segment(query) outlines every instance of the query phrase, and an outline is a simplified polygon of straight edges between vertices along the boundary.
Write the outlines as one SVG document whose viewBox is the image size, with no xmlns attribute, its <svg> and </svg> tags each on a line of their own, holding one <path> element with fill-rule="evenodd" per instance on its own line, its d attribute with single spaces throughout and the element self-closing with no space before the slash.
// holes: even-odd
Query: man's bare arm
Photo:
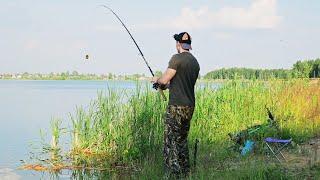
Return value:
<svg viewBox="0 0 320 180">
<path fill-rule="evenodd" d="M 156 82 L 162 85 L 167 85 L 170 81 L 175 75 L 176 74 L 176 70 L 174 69 L 168 68 L 163 74 L 162 76 L 155 81 Z"/>
</svg>

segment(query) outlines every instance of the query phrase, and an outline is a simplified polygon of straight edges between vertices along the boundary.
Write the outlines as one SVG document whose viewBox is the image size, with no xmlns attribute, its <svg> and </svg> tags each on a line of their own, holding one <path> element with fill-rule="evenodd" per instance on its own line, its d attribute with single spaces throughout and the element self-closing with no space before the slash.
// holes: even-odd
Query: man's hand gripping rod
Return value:
<svg viewBox="0 0 320 180">
<path fill-rule="evenodd" d="M 109 7 L 105 5 L 100 5 L 103 7 L 111 11 L 120 22 L 122 25 L 126 30 L 130 36 L 134 43 L 138 49 L 142 58 L 147 66 L 149 70 L 153 77 L 155 76 L 152 70 L 144 56 L 140 48 L 130 32 L 118 15 Z M 154 89 L 158 90 L 161 95 L 166 102 L 166 97 L 163 91 L 158 83 L 154 83 L 153 86 Z"/>
</svg>

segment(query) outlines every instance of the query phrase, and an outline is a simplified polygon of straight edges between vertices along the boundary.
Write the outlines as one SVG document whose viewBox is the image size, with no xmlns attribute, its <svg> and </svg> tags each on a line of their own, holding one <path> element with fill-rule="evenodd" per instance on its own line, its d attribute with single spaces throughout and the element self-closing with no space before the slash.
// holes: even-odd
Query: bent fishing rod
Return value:
<svg viewBox="0 0 320 180">
<path fill-rule="evenodd" d="M 154 76 L 155 78 L 155 74 L 154 74 L 145 57 L 136 41 L 132 35 L 129 30 L 117 14 L 109 7 L 105 5 L 99 5 L 102 6 L 104 8 L 105 8 L 112 12 L 114 15 L 119 21 L 125 29 L 133 41 L 139 52 L 142 58 L 149 70 L 153 78 Z M 166 97 L 162 89 L 161 89 L 159 84 L 157 83 L 156 82 L 153 86 L 154 89 L 158 90 L 161 95 L 166 102 Z"/>
</svg>

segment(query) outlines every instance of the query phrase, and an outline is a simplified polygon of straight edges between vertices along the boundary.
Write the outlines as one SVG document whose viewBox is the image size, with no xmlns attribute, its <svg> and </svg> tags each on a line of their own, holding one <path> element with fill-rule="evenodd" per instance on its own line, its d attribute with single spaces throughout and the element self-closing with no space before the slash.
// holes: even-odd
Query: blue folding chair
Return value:
<svg viewBox="0 0 320 180">
<path fill-rule="evenodd" d="M 291 144 L 292 140 L 293 139 L 278 139 L 270 137 L 268 137 L 264 139 L 264 141 L 274 157 L 281 163 L 283 162 L 279 159 L 282 157 L 284 161 L 286 161 L 285 157 L 281 151 L 290 144 Z"/>
</svg>

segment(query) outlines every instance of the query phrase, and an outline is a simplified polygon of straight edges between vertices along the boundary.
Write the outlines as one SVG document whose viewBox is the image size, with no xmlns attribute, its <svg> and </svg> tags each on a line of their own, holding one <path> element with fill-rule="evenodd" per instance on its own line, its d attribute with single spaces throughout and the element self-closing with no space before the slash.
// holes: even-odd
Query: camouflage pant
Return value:
<svg viewBox="0 0 320 180">
<path fill-rule="evenodd" d="M 163 149 L 166 172 L 172 174 L 187 174 L 190 170 L 189 158 L 188 143 L 187 139 L 190 126 L 190 121 L 193 115 L 194 107 L 184 106 L 169 105 L 167 109 L 165 120 L 164 141 L 164 149 Z"/>
</svg>

